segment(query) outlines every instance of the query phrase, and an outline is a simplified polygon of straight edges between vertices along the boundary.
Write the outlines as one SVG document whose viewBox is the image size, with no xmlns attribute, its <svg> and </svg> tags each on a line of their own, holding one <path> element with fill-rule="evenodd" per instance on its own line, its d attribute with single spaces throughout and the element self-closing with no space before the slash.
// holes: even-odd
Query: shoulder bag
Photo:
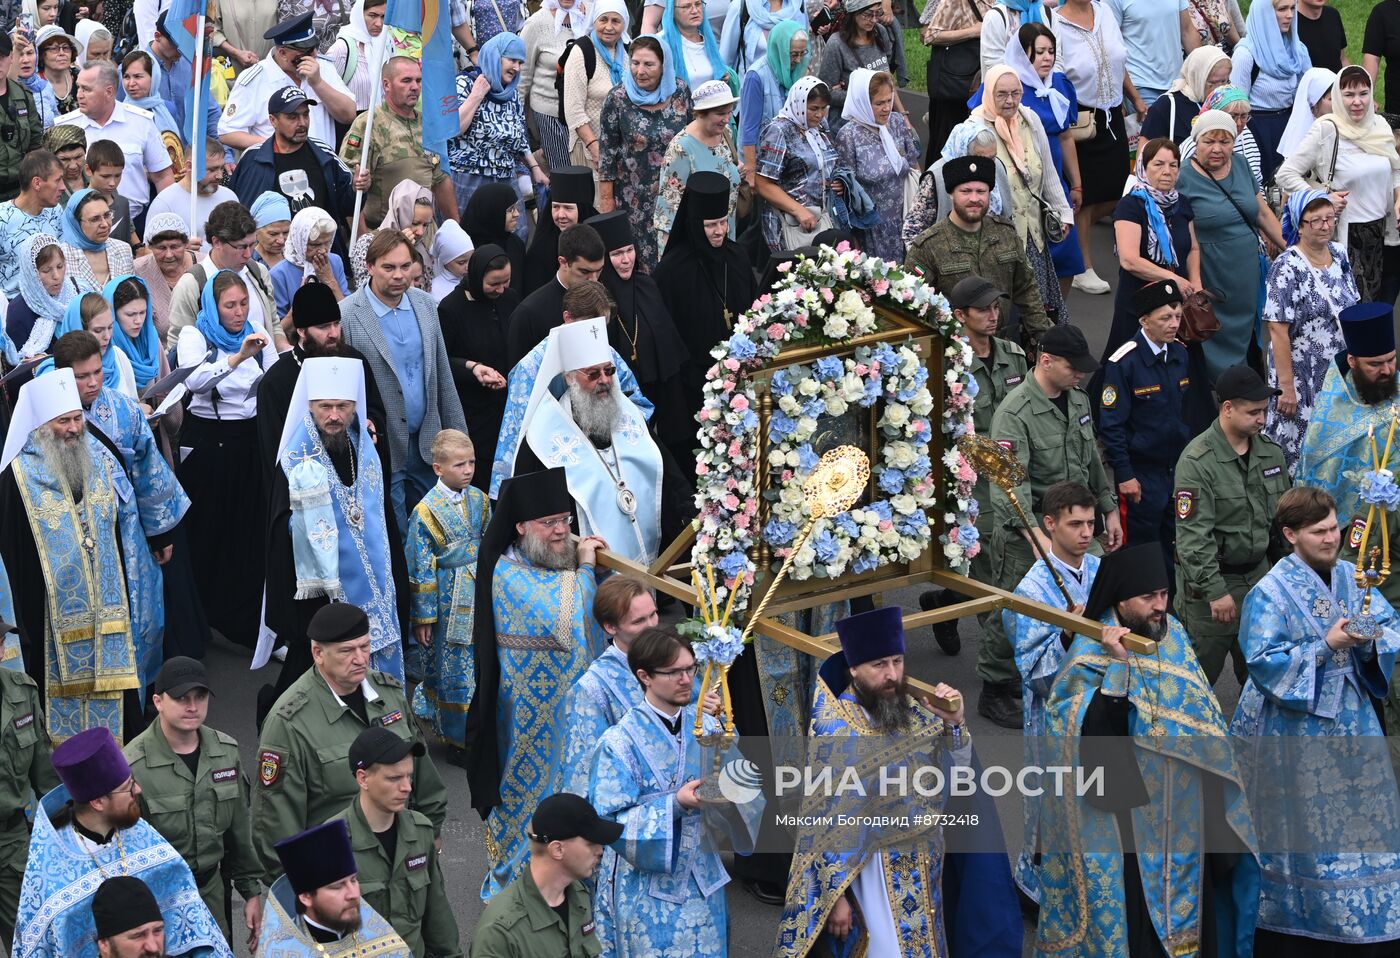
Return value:
<svg viewBox="0 0 1400 958">
<path fill-rule="evenodd" d="M 932 45 L 930 52 L 928 75 L 928 94 L 931 99 L 954 100 L 965 100 L 976 87 L 981 67 L 980 38 L 973 38 L 949 45 Z M 977 22 L 981 23 L 984 19 L 975 0 L 967 0 Z"/>
<path fill-rule="evenodd" d="M 1063 240 L 1068 233 L 1060 216 L 1034 188 L 1026 174 L 1012 161 L 1011 166 L 1020 178 L 1025 188 L 1029 191 L 1039 207 L 1041 224 L 1048 250 L 1049 245 Z"/>
</svg>

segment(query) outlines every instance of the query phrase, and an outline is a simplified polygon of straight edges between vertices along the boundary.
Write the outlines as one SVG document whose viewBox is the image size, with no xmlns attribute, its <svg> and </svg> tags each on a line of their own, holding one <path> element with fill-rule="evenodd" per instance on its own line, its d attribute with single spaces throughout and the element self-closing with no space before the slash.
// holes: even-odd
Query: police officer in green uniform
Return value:
<svg viewBox="0 0 1400 958">
<path fill-rule="evenodd" d="M 977 435 L 987 435 L 994 414 L 1010 391 L 1024 382 L 1028 369 L 1025 353 L 1018 344 L 997 336 L 1000 320 L 998 305 L 1005 294 L 984 278 L 974 275 L 960 280 L 947 295 L 947 300 L 973 351 L 971 369 L 977 388 L 973 411 L 974 430 Z M 980 509 L 976 523 L 983 547 L 971 561 L 970 576 L 976 580 L 992 584 L 997 581 L 990 544 L 993 516 L 988 481 L 979 475 L 973 492 Z M 933 626 L 935 638 L 945 654 L 957 654 L 961 647 L 958 624 L 956 620 Z M 920 598 L 920 606 L 927 611 L 960 601 L 964 598 L 951 590 L 927 590 Z M 979 617 L 985 630 L 989 614 Z"/>
<path fill-rule="evenodd" d="M 1048 316 L 1031 267 L 1014 225 L 1005 219 L 989 215 L 990 193 L 995 184 L 995 159 L 975 156 L 953 158 L 944 163 L 944 181 L 952 202 L 950 215 L 918 235 L 909 245 L 905 266 L 919 269 L 928 283 L 941 291 L 952 288 L 963 279 L 978 275 L 1010 295 L 999 303 L 999 335 L 1032 348 L 1041 335 L 1054 324 Z"/>
<path fill-rule="evenodd" d="M 1049 537 L 1043 532 L 1040 510 L 1042 495 L 1051 484 L 1068 481 L 1081 483 L 1095 495 L 1111 552 L 1122 544 L 1122 530 L 1115 497 L 1098 451 L 1089 397 L 1077 387 L 1098 366 L 1081 331 L 1072 326 L 1055 326 L 1041 338 L 1039 357 L 1030 376 L 1007 396 L 994 414 L 988 435 L 1023 465 L 1028 479 L 1012 490 L 1033 526 L 1029 534 L 1036 536 L 1044 553 L 1050 552 Z M 1022 728 L 1020 676 L 999 615 L 989 616 L 976 670 L 984 682 L 977 712 L 1004 728 Z M 1012 592 L 1037 559 L 1034 550 L 1006 493 L 993 483 L 991 490 L 993 517 L 990 547 L 999 587 Z M 1089 550 L 1097 556 L 1103 553 L 1097 538 Z"/>
<path fill-rule="evenodd" d="M 261 923 L 260 869 L 251 838 L 247 801 L 247 781 L 234 737 L 205 726 L 211 690 L 205 666 L 193 658 L 175 656 L 164 663 L 153 684 L 153 701 L 158 718 L 124 748 L 133 778 L 139 786 L 142 815 L 188 862 L 202 898 L 231 943 L 232 912 L 229 885 L 245 900 L 243 916 L 252 949 Z"/>
<path fill-rule="evenodd" d="M 19 896 L 30 842 L 30 830 L 25 808 L 31 793 L 39 798 L 60 783 L 50 761 L 51 745 L 37 685 L 24 670 L 23 663 L 16 657 L 0 669 L 0 938 L 7 949 L 13 941 Z M 7 632 L 11 626 L 0 624 Z"/>
<path fill-rule="evenodd" d="M 9 78 L 8 68 L 13 52 L 13 44 L 10 34 L 0 34 L 0 62 L 6 69 L 0 76 L 4 78 L 4 90 L 0 97 L 0 201 L 13 200 L 21 189 L 20 163 L 26 154 L 42 146 L 43 124 L 32 94 L 16 80 Z"/>
<path fill-rule="evenodd" d="M 1222 372 L 1215 387 L 1221 406 L 1217 421 L 1187 444 L 1176 466 L 1173 500 L 1176 522 L 1176 615 L 1186 629 L 1204 674 L 1213 685 L 1222 671 L 1227 653 L 1233 652 L 1234 675 L 1242 684 L 1248 672 L 1238 640 L 1239 614 L 1246 594 L 1270 568 L 1268 553 L 1271 525 L 1278 499 L 1291 485 L 1283 448 L 1262 434 L 1270 398 L 1280 395 L 1247 366 L 1234 366 Z"/>
<path fill-rule="evenodd" d="M 282 871 L 273 843 L 339 815 L 360 791 L 347 763 L 350 747 L 363 728 L 380 725 L 407 740 L 422 742 L 400 682 L 387 674 L 370 669 L 369 620 L 363 611 L 348 603 L 330 603 L 314 613 L 307 630 L 314 664 L 279 697 L 265 721 L 259 745 L 257 783 L 252 795 L 252 828 L 265 882 L 271 884 Z M 446 815 L 446 789 L 429 755 L 414 759 L 413 807 L 428 817 L 439 835 Z"/>
<path fill-rule="evenodd" d="M 584 882 L 593 875 L 605 847 L 620 839 L 624 826 L 600 817 L 585 798 L 571 793 L 560 793 L 544 798 L 532 817 L 529 833 L 531 859 L 519 877 L 489 901 L 478 923 L 472 945 L 471 958 L 591 958 L 604 950 L 596 929 L 591 896 Z"/>
<path fill-rule="evenodd" d="M 371 726 L 360 732 L 349 750 L 348 764 L 360 790 L 358 796 L 341 815 L 348 825 L 362 896 L 377 913 L 387 919 L 416 955 L 432 954 L 436 958 L 460 958 L 462 954 L 457 926 L 446 893 L 436 847 L 433 823 L 424 814 L 406 808 L 413 787 L 414 761 L 425 756 L 426 749 L 422 742 L 407 740 L 382 726 Z"/>
</svg>

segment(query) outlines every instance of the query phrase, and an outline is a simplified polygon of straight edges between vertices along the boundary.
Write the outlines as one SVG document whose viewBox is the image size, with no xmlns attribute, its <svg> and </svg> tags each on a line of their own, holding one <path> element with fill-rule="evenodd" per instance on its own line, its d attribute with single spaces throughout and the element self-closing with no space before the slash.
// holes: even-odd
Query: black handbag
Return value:
<svg viewBox="0 0 1400 958">
<path fill-rule="evenodd" d="M 929 99 L 952 100 L 966 100 L 976 87 L 981 67 L 980 40 L 975 38 L 948 45 L 935 45 L 931 48 L 927 77 Z M 977 21 L 982 22 L 983 18 L 977 6 L 976 0 L 967 0 Z"/>
</svg>

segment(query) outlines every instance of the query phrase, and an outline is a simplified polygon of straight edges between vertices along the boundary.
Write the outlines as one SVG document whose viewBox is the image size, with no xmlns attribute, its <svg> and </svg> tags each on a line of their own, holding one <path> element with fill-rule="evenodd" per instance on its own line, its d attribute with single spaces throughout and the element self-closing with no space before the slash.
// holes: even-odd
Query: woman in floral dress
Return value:
<svg viewBox="0 0 1400 958">
<path fill-rule="evenodd" d="M 842 166 L 854 171 L 860 185 L 870 197 L 880 214 L 880 221 L 872 227 L 856 231 L 860 247 L 867 254 L 900 263 L 905 259 L 905 248 L 901 233 L 906 212 L 904 208 L 904 183 L 907 172 L 919 170 L 920 144 L 906 116 L 894 111 L 895 89 L 892 74 L 862 69 L 850 72 L 843 114 L 846 121 L 836 135 L 836 145 Z"/>
<path fill-rule="evenodd" d="M 1290 472 L 1295 468 L 1316 396 L 1331 363 L 1344 346 L 1337 318 L 1343 309 L 1360 301 L 1358 289 L 1345 249 L 1331 240 L 1339 217 L 1327 193 L 1310 188 L 1290 195 L 1282 220 L 1283 238 L 1291 244 L 1274 262 L 1268 276 L 1263 316 L 1269 333 L 1268 368 L 1269 385 L 1283 392 L 1271 402 L 1264 433 L 1283 447 Z"/>
<path fill-rule="evenodd" d="M 604 103 L 600 117 L 599 212 L 611 212 L 620 204 L 626 209 L 636 249 L 637 267 L 650 274 L 661 257 L 652 223 L 659 182 L 659 171 L 668 146 L 690 119 L 690 97 L 688 87 L 678 79 L 668 61 L 669 49 L 653 35 L 642 35 L 631 44 L 629 65 L 621 83 L 613 89 Z"/>
<path fill-rule="evenodd" d="M 740 180 L 737 149 L 727 129 L 738 99 L 724 80 L 707 80 L 694 89 L 692 104 L 694 118 L 672 141 L 665 152 L 652 224 L 660 248 L 664 251 L 690 176 L 698 172 L 715 172 L 729 179 L 731 185 L 729 207 L 729 237 L 734 239 L 738 188 Z"/>
</svg>

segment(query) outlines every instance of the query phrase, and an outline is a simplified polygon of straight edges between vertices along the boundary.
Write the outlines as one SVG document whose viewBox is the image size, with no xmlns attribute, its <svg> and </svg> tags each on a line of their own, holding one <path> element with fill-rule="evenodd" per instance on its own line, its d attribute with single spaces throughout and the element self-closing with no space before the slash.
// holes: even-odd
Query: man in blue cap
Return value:
<svg viewBox="0 0 1400 958">
<path fill-rule="evenodd" d="M 362 899 L 349 831 L 344 819 L 334 819 L 277 842 L 275 848 L 285 873 L 270 886 L 260 953 L 285 958 L 328 958 L 373 955 L 377 958 L 412 958 L 413 952 L 384 917 L 377 913 Z"/>
<path fill-rule="evenodd" d="M 1342 530 L 1342 558 L 1364 565 L 1358 554 L 1369 508 L 1360 501 L 1358 476 L 1374 468 L 1372 437 L 1377 451 L 1384 450 L 1397 413 L 1396 344 L 1393 310 L 1388 302 L 1354 304 L 1341 312 L 1339 318 L 1346 349 L 1330 367 L 1315 402 L 1294 473 L 1295 485 L 1321 487 L 1335 499 L 1337 521 Z M 1393 731 L 1400 728 L 1400 693 L 1392 679 L 1385 704 L 1393 765 L 1400 770 L 1400 740 Z M 1400 605 L 1400 576 L 1390 576 L 1380 589 L 1393 607 Z M 1400 548 L 1400 523 L 1393 515 L 1388 525 L 1392 552 Z M 1373 529 L 1368 544 L 1380 545 L 1379 528 Z M 1397 458 L 1393 455 L 1385 466 L 1394 472 Z"/>
<path fill-rule="evenodd" d="M 310 11 L 280 22 L 263 36 L 275 45 L 264 59 L 240 74 L 228 97 L 217 133 L 222 142 L 235 149 L 245 150 L 260 146 L 274 132 L 268 113 L 270 97 L 279 89 L 295 86 L 305 97 L 310 109 L 310 137 L 331 149 L 336 142 L 335 123 L 350 124 L 356 116 L 355 100 L 329 60 L 317 54 L 317 41 Z"/>
<path fill-rule="evenodd" d="M 926 956 L 960 954 L 1012 958 L 1022 953 L 1022 923 L 999 825 L 993 811 L 976 827 L 996 844 L 995 854 L 947 854 L 940 816 L 955 812 L 945 791 L 933 786 L 935 772 L 945 782 L 953 767 L 972 765 L 971 741 L 959 692 L 942 682 L 933 689 L 939 697 L 959 699 L 956 711 L 945 710 L 910 694 L 905 674 L 905 641 L 901 609 L 887 606 L 837 621 L 841 650 L 823 663 L 814 699 L 807 773 L 814 776 L 830 766 L 841 785 L 808 792 L 800 817 L 824 823 L 798 833 L 775 955 L 788 958 L 859 951 L 869 955 Z M 855 824 L 860 819 L 891 819 L 888 825 Z M 955 894 L 965 882 L 977 895 Z"/>
</svg>

